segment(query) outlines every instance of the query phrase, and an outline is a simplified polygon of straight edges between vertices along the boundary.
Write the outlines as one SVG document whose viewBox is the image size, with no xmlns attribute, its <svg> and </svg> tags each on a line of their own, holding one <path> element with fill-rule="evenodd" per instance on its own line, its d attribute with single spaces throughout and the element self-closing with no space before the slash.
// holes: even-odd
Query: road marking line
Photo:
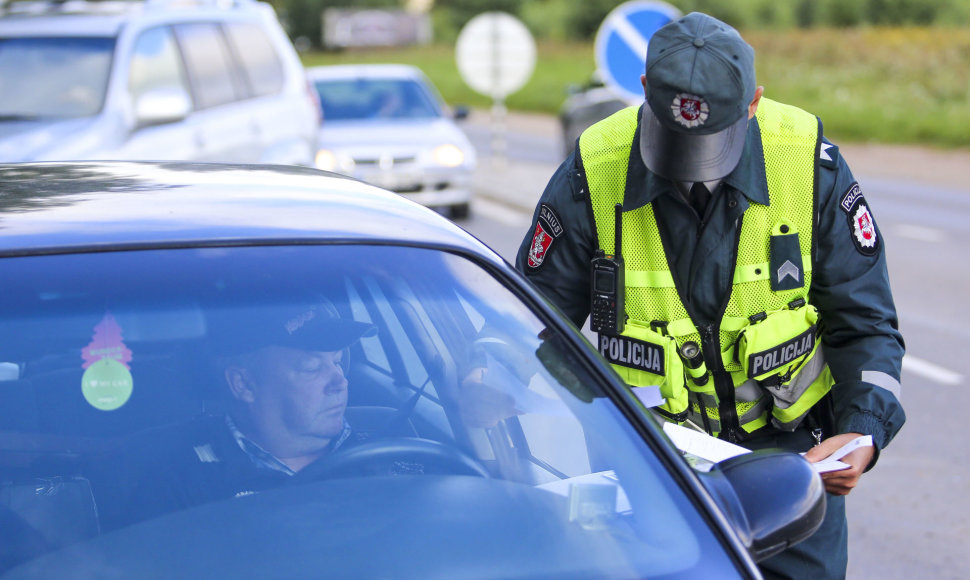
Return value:
<svg viewBox="0 0 970 580">
<path fill-rule="evenodd" d="M 899 224 L 896 229 L 897 235 L 920 241 L 924 241 L 934 243 L 938 243 L 943 241 L 945 236 L 944 232 L 940 229 L 908 224 Z"/>
<path fill-rule="evenodd" d="M 506 205 L 494 202 L 480 197 L 476 197 L 473 202 L 473 211 L 490 219 L 511 227 L 519 227 L 525 229 L 530 225 L 530 216 L 519 210 L 513 209 Z"/>
<path fill-rule="evenodd" d="M 939 383 L 950 385 L 959 385 L 963 380 L 963 376 L 956 372 L 944 368 L 937 365 L 910 355 L 904 355 L 902 362 L 903 370 L 912 372 Z"/>
</svg>

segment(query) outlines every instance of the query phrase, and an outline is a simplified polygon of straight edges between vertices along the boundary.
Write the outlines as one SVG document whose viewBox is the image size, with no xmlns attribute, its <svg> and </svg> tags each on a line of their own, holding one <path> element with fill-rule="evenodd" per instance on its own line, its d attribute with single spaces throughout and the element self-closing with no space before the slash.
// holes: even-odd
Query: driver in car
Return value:
<svg viewBox="0 0 970 580">
<path fill-rule="evenodd" d="M 238 354 L 220 358 L 220 366 L 230 396 L 230 411 L 225 420 L 234 441 L 256 468 L 292 475 L 323 456 L 345 444 L 353 438 L 353 432 L 343 415 L 347 405 L 348 385 L 344 369 L 344 361 L 349 345 L 375 332 L 374 327 L 365 323 L 341 319 L 332 305 L 322 303 L 296 309 L 288 317 L 270 315 L 257 332 L 249 331 L 236 335 L 244 344 L 230 338 L 229 343 Z"/>
<path fill-rule="evenodd" d="M 111 528 L 212 501 L 243 496 L 282 485 L 311 463 L 337 451 L 363 442 L 375 434 L 351 426 L 344 417 L 349 389 L 344 369 L 348 348 L 362 337 L 375 334 L 376 328 L 369 324 L 341 318 L 331 303 L 315 302 L 304 306 L 218 313 L 210 319 L 210 334 L 218 351 L 215 361 L 228 412 L 205 416 L 173 429 L 152 430 L 139 436 L 108 469 L 122 468 L 126 475 L 119 478 L 116 471 L 104 478 L 92 477 L 104 527 Z"/>
</svg>

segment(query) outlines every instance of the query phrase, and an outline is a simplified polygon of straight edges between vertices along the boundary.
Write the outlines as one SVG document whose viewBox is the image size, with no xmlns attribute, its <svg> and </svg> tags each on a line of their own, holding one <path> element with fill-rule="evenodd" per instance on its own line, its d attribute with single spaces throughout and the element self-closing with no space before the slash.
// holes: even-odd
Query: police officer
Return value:
<svg viewBox="0 0 970 580">
<path fill-rule="evenodd" d="M 646 103 L 620 111 L 584 131 L 575 150 L 551 178 L 537 206 L 532 227 L 518 251 L 515 265 L 580 327 L 591 312 L 601 351 L 630 385 L 660 385 L 666 403 L 656 409 L 667 420 L 692 423 L 711 434 L 753 449 L 773 447 L 808 453 L 809 461 L 818 461 L 860 435 L 871 435 L 874 445 L 857 449 L 842 459 L 850 468 L 822 474 L 828 499 L 825 522 L 811 538 L 761 563 L 765 577 L 836 578 L 846 575 L 848 541 L 843 500 L 902 426 L 905 417 L 899 401 L 901 360 L 904 350 L 888 279 L 883 240 L 868 203 L 836 146 L 824 137 L 820 121 L 808 112 L 767 99 L 755 81 L 754 51 L 733 28 L 709 16 L 694 12 L 659 29 L 650 40 L 643 83 Z"/>
</svg>

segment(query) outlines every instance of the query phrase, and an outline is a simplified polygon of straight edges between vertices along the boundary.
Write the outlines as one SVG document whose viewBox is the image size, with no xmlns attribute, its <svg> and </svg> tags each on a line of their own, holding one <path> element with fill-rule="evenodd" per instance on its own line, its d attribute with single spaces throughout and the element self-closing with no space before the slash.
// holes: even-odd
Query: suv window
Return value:
<svg viewBox="0 0 970 580">
<path fill-rule="evenodd" d="M 186 61 L 186 66 L 193 89 L 193 94 L 198 109 L 203 109 L 228 103 L 241 98 L 241 88 L 233 74 L 233 60 L 218 25 L 213 23 L 192 23 L 175 26 L 175 32 Z"/>
<path fill-rule="evenodd" d="M 114 38 L 57 38 L 28 37 L 0 39 L 0 79 L 5 79 L 0 84 L 0 118 L 84 117 L 96 114 L 101 108 L 104 101 L 114 45 Z"/>
<path fill-rule="evenodd" d="M 230 45 L 241 62 L 243 70 L 243 75 L 253 96 L 263 96 L 278 93 L 284 86 L 284 72 L 279 58 L 270 40 L 264 31 L 257 25 L 250 23 L 231 23 L 224 27 Z"/>
<path fill-rule="evenodd" d="M 129 70 L 129 91 L 134 102 L 148 90 L 161 88 L 176 87 L 183 88 L 188 94 L 189 88 L 186 82 L 185 72 L 172 31 L 169 27 L 160 27 L 144 31 L 136 41 Z"/>
</svg>

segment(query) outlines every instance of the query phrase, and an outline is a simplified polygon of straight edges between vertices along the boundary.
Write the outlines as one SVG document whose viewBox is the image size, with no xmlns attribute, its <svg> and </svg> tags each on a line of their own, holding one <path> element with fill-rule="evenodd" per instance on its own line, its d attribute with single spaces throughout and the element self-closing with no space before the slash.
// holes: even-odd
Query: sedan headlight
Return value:
<svg viewBox="0 0 970 580">
<path fill-rule="evenodd" d="M 334 172 L 337 167 L 337 159 L 335 154 L 331 151 L 324 149 L 322 149 L 317 152 L 315 159 L 315 164 L 318 169 Z"/>
<path fill-rule="evenodd" d="M 445 144 L 435 148 L 432 153 L 432 159 L 436 164 L 447 167 L 456 167 L 461 165 L 465 159 L 465 154 L 460 148 L 452 144 Z"/>
<path fill-rule="evenodd" d="M 317 153 L 315 159 L 315 164 L 317 168 L 327 171 L 335 172 L 347 175 L 352 175 L 356 166 L 354 159 L 346 154 L 336 152 L 326 149 L 320 149 Z"/>
</svg>

